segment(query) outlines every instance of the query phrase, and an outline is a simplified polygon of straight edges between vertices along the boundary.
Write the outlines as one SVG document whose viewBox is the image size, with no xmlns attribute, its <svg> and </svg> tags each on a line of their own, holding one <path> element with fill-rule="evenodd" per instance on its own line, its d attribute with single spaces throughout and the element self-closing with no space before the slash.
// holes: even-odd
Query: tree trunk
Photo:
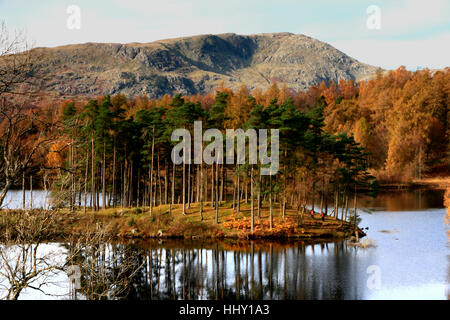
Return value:
<svg viewBox="0 0 450 320">
<path fill-rule="evenodd" d="M 106 141 L 104 141 L 103 146 L 103 152 L 102 171 L 102 207 L 104 211 L 106 208 Z"/>
<path fill-rule="evenodd" d="M 113 207 L 115 208 L 116 206 L 116 183 L 115 179 L 116 175 L 116 138 L 114 134 L 113 145 L 113 161 L 112 186 Z"/>
<path fill-rule="evenodd" d="M 30 174 L 30 210 L 33 210 L 33 176 L 34 175 Z"/>
<path fill-rule="evenodd" d="M 359 241 L 359 235 L 357 231 L 357 196 L 356 185 L 355 183 L 354 194 L 354 230 L 357 241 Z"/>
<path fill-rule="evenodd" d="M 153 184 L 153 168 L 154 150 L 154 128 L 153 126 L 152 135 L 152 144 L 151 161 L 150 174 L 149 197 L 150 195 L 149 202 L 149 209 L 150 217 L 152 214 L 152 210 Z"/>
<path fill-rule="evenodd" d="M 221 203 L 224 199 L 224 183 L 225 173 L 224 166 L 223 164 L 219 167 L 221 167 L 221 177 L 220 192 L 219 203 Z"/>
<path fill-rule="evenodd" d="M 195 166 L 192 166 L 192 172 L 190 180 L 191 181 L 190 198 L 190 203 L 193 203 L 194 201 L 194 197 L 195 181 Z"/>
<path fill-rule="evenodd" d="M 12 180 L 9 179 L 9 177 L 6 177 L 5 185 L 4 186 L 1 193 L 0 194 L 0 209 L 2 205 L 7 193 L 12 185 Z"/>
<path fill-rule="evenodd" d="M 159 204 L 161 207 L 162 203 L 162 186 L 161 182 L 160 165 L 159 153 L 158 151 L 157 158 L 157 170 L 158 176 L 159 194 Z"/>
<path fill-rule="evenodd" d="M 262 178 L 260 173 L 259 175 L 258 193 L 257 200 L 258 204 L 257 205 L 257 213 L 258 219 L 261 219 L 261 196 L 262 182 Z"/>
<path fill-rule="evenodd" d="M 248 182 L 246 178 L 245 183 L 245 203 L 248 204 Z M 246 177 L 248 177 L 247 175 L 246 173 Z"/>
<path fill-rule="evenodd" d="M 345 212 L 343 220 L 346 221 L 348 212 L 348 194 L 346 194 L 345 199 Z"/>
<path fill-rule="evenodd" d="M 269 184 L 269 189 L 270 187 L 269 194 L 269 206 L 270 224 L 270 230 L 272 230 L 273 226 L 273 212 L 272 195 L 272 176 L 270 171 Z"/>
<path fill-rule="evenodd" d="M 234 179 L 233 180 L 233 198 L 232 207 L 234 213 L 236 210 L 236 183 Z"/>
<path fill-rule="evenodd" d="M 238 172 L 237 179 L 237 213 L 241 212 L 240 211 L 240 201 L 241 203 L 240 194 L 240 178 L 239 165 L 237 165 L 237 174 Z"/>
<path fill-rule="evenodd" d="M 185 205 L 186 201 L 186 172 L 185 163 L 183 163 L 183 170 L 182 187 L 182 214 L 185 215 L 186 215 L 186 209 Z"/>
<path fill-rule="evenodd" d="M 86 159 L 85 173 L 84 190 L 84 213 L 86 213 L 87 201 L 87 184 L 88 178 L 89 160 L 88 154 L 87 152 Z"/>
<path fill-rule="evenodd" d="M 26 208 L 26 199 L 25 182 L 25 172 L 23 172 L 22 175 L 22 210 L 25 210 Z"/>
<path fill-rule="evenodd" d="M 164 186 L 165 187 L 164 194 L 164 204 L 167 204 L 168 202 L 168 176 L 169 166 L 166 158 L 165 163 L 165 169 Z"/>
<path fill-rule="evenodd" d="M 183 206 L 182 210 L 182 214 L 185 215 L 186 215 L 186 210 L 185 206 L 186 200 L 186 159 L 187 161 L 186 154 L 186 146 L 185 139 L 183 139 L 183 147 L 184 145 L 183 154 L 183 159 L 184 157 L 183 166 L 183 170 L 182 189 L 182 206 Z"/>
<path fill-rule="evenodd" d="M 202 222 L 204 218 L 203 217 L 203 163 L 201 163 L 200 166 L 200 212 L 201 220 Z"/>
<path fill-rule="evenodd" d="M 196 167 L 197 168 L 196 171 L 196 193 L 195 202 L 197 202 L 197 204 L 200 200 L 200 172 L 198 164 Z"/>
<path fill-rule="evenodd" d="M 171 200 L 169 206 L 169 212 L 171 215 L 172 211 L 172 206 L 174 205 L 175 199 L 175 187 L 176 169 L 175 162 L 173 162 L 172 175 L 171 193 Z"/>
<path fill-rule="evenodd" d="M 94 156 L 95 158 L 94 149 L 94 137 L 92 133 L 91 144 L 91 187 L 91 191 L 92 207 L 94 211 L 96 211 L 95 196 L 95 161 Z"/>
<path fill-rule="evenodd" d="M 214 180 L 214 164 L 212 164 L 211 167 L 211 207 L 214 208 L 214 183 L 215 185 Z"/>
<path fill-rule="evenodd" d="M 43 208 L 45 210 L 47 210 L 48 192 L 47 181 L 48 174 L 47 176 L 47 171 L 44 170 L 43 179 L 43 183 L 45 194 L 45 196 Z"/>
<path fill-rule="evenodd" d="M 321 192 L 321 196 L 320 209 L 320 213 L 324 212 L 323 211 L 323 203 L 324 199 L 323 190 Z"/>
<path fill-rule="evenodd" d="M 190 209 L 191 199 L 191 165 L 189 161 L 188 168 L 187 186 L 187 205 L 188 209 Z"/>
<path fill-rule="evenodd" d="M 140 166 L 138 166 L 137 183 L 137 199 L 136 197 L 137 204 L 136 204 L 138 208 L 140 205 Z"/>
<path fill-rule="evenodd" d="M 219 217 L 218 219 L 219 211 L 219 165 L 218 160 L 220 157 L 220 152 L 217 158 L 216 169 L 215 175 L 216 173 L 215 191 L 216 189 L 215 200 L 215 213 L 216 211 L 215 218 L 216 224 L 220 223 L 219 222 Z"/>
<path fill-rule="evenodd" d="M 133 205 L 133 161 L 131 161 L 130 168 L 129 176 L 128 199 L 128 203 L 131 208 Z"/>
<path fill-rule="evenodd" d="M 252 164 L 251 171 L 251 175 L 250 179 L 251 189 L 250 193 L 251 201 L 251 231 L 253 234 L 254 230 L 254 203 L 253 198 L 254 200 L 253 180 L 253 166 Z"/>
</svg>

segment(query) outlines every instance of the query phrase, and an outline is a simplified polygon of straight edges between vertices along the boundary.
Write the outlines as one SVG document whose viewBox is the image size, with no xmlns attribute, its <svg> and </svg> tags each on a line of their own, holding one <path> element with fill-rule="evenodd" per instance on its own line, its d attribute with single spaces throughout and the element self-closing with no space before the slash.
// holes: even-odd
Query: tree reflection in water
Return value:
<svg viewBox="0 0 450 320">
<path fill-rule="evenodd" d="M 355 299 L 362 298 L 362 292 L 357 287 L 356 255 L 351 252 L 357 250 L 341 242 L 316 244 L 264 242 L 228 243 L 201 243 L 189 241 L 166 241 L 162 243 L 155 241 L 131 244 L 125 244 L 102 241 L 100 236 L 90 237 L 88 242 L 79 240 L 60 244 L 53 244 L 53 249 L 46 252 L 56 253 L 60 249 L 60 259 L 41 260 L 43 266 L 57 273 L 65 273 L 68 266 L 78 266 L 80 271 L 80 287 L 70 286 L 64 298 L 75 299 L 118 299 L 147 300 L 170 299 L 203 299 L 236 300 L 261 299 Z M 47 276 L 35 280 L 34 288 L 43 282 L 57 284 L 55 278 Z M 49 298 L 58 298 L 51 290 L 46 292 Z M 16 257 L 20 257 L 21 251 L 16 251 Z M 67 275 L 64 279 L 67 289 Z"/>
<path fill-rule="evenodd" d="M 390 297 L 389 286 L 407 286 L 392 280 L 391 271 L 397 277 L 404 271 L 407 284 L 415 285 L 417 269 L 402 269 L 406 262 L 397 260 L 398 256 L 386 254 L 386 250 L 395 249 L 396 242 L 383 233 L 372 233 L 384 240 L 385 251 L 375 250 L 360 250 L 354 247 L 347 246 L 345 242 L 312 243 L 250 242 L 237 242 L 225 241 L 214 243 L 210 242 L 174 240 L 135 242 L 126 244 L 114 242 L 100 232 L 62 243 L 43 244 L 40 238 L 50 237 L 54 230 L 47 228 L 54 217 L 24 214 L 19 221 L 26 221 L 10 232 L 7 221 L 0 221 L 1 235 L 17 234 L 9 236 L 11 242 L 2 239 L 0 246 L 0 272 L 7 273 L 8 269 L 21 271 L 10 273 L 16 276 L 5 279 L 0 276 L 0 296 L 8 298 L 18 298 L 17 294 L 7 294 L 11 288 L 24 287 L 41 289 L 53 299 L 55 292 L 41 284 L 58 283 L 52 276 L 59 276 L 67 284 L 66 267 L 73 265 L 79 266 L 81 273 L 79 290 L 72 286 L 68 298 L 77 299 L 229 299 L 237 300 L 258 299 L 364 299 L 378 297 L 366 287 L 368 265 L 377 264 L 387 268 L 383 280 L 386 290 L 377 296 Z M 432 221 L 437 211 L 426 215 L 418 211 L 416 228 L 405 230 L 404 238 L 415 236 L 417 230 L 421 230 L 423 221 Z M 371 224 L 371 230 L 384 230 L 384 224 Z M 397 261 L 402 266 L 401 270 L 391 270 Z M 450 195 L 449 190 L 444 194 L 447 208 Z M 450 220 L 449 208 L 445 217 L 447 224 Z M 405 249 L 415 250 L 403 242 Z M 17 260 L 19 268 L 11 266 Z M 416 216 L 410 213 L 405 220 Z M 441 205 L 443 193 L 439 192 Z M 448 277 L 450 282 L 450 267 L 448 267 Z M 34 241 L 28 240 L 30 233 Z M 35 273 L 42 268 L 45 272 Z M 403 213 L 395 217 L 404 217 Z M 435 242 L 438 247 L 442 242 Z M 38 274 L 43 276 L 30 277 Z M 389 217 L 382 214 L 382 218 Z M 448 290 L 446 296 L 450 298 Z"/>
<path fill-rule="evenodd" d="M 162 244 L 155 241 L 136 244 L 101 244 L 84 248 L 74 262 L 81 266 L 81 289 L 72 290 L 71 297 L 80 299 L 137 299 L 141 300 L 158 299 L 208 299 L 231 300 L 266 299 L 331 299 L 360 298 L 356 284 L 356 271 L 353 266 L 356 257 L 349 252 L 356 248 L 348 247 L 342 242 L 316 244 L 246 243 L 217 243 L 201 244 L 194 242 L 167 241 Z M 68 251 L 74 250 L 69 243 Z"/>
</svg>

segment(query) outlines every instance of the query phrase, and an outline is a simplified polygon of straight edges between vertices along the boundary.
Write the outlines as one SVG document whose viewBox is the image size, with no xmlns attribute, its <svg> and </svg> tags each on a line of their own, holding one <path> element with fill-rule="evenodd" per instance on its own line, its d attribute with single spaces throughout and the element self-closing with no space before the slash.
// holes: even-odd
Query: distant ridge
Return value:
<svg viewBox="0 0 450 320">
<path fill-rule="evenodd" d="M 350 57 L 328 44 L 304 35 L 288 33 L 241 35 L 228 33 L 217 35 L 203 35 L 163 40 L 147 43 L 118 44 L 114 43 L 90 43 L 47 48 L 35 48 L 44 57 L 38 63 L 44 74 L 42 86 L 45 91 L 53 92 L 60 96 L 113 94 L 121 92 L 129 96 L 147 95 L 154 96 L 177 93 L 187 94 L 206 93 L 211 91 L 223 81 L 226 86 L 236 90 L 243 82 L 251 89 L 258 87 L 264 90 L 271 82 L 285 83 L 288 87 L 298 90 L 303 90 L 322 81 L 345 79 L 353 79 L 357 81 L 373 76 L 379 68 L 362 63 Z"/>
</svg>

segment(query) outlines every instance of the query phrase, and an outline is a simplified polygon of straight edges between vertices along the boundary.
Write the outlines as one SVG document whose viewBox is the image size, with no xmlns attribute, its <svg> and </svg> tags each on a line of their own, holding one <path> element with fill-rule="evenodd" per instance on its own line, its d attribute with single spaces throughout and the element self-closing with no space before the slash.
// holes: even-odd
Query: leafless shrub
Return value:
<svg viewBox="0 0 450 320">
<path fill-rule="evenodd" d="M 45 240 L 59 235 L 57 226 L 61 214 L 56 211 L 42 211 L 24 212 L 18 211 L 1 214 L 0 226 L 3 236 L 0 245 L 0 299 L 18 299 L 21 293 L 28 288 L 37 290 L 47 295 L 51 296 L 50 292 L 45 292 L 46 286 L 51 285 L 61 285 L 56 280 L 56 275 L 67 271 L 69 266 L 77 266 L 80 271 L 80 288 L 71 288 L 70 295 L 94 300 L 119 298 L 127 293 L 130 288 L 131 280 L 142 267 L 143 263 L 136 260 L 129 247 L 122 244 L 115 244 L 110 236 L 99 223 L 96 228 L 90 229 L 77 238 L 73 237 L 59 246 L 52 244 L 46 244 Z"/>
<path fill-rule="evenodd" d="M 54 212 L 50 212 L 42 211 L 35 214 L 28 212 L 15 212 L 7 214 L 3 212 L 1 228 L 3 232 L 3 241 L 0 245 L 0 298 L 7 299 L 16 300 L 24 289 L 29 288 L 43 292 L 43 287 L 52 283 L 53 276 L 57 273 L 60 268 L 58 263 L 60 252 L 42 250 L 42 241 L 54 233 L 55 219 L 56 217 Z"/>
<path fill-rule="evenodd" d="M 133 278 L 139 270 L 143 267 L 144 263 L 137 261 L 130 251 L 128 246 L 122 244 L 114 243 L 110 235 L 108 235 L 100 225 L 97 225 L 97 230 L 89 231 L 75 241 L 69 246 L 70 255 L 67 260 L 66 265 L 77 265 L 80 269 L 81 277 L 80 281 L 81 287 L 75 292 L 88 300 L 116 299 L 125 295 L 129 289 Z"/>
<path fill-rule="evenodd" d="M 0 96 L 3 94 L 17 94 L 21 95 L 38 90 L 38 75 L 37 62 L 40 58 L 36 50 L 32 50 L 33 46 L 27 40 L 26 33 L 22 30 L 16 30 L 12 31 L 8 30 L 4 21 L 0 22 Z"/>
</svg>

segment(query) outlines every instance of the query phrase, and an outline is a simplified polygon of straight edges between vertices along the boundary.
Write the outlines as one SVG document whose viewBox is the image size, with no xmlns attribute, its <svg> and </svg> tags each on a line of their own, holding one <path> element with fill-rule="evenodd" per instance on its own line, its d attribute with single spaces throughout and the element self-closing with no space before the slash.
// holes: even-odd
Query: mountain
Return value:
<svg viewBox="0 0 450 320">
<path fill-rule="evenodd" d="M 263 89 L 273 82 L 284 83 L 289 87 L 299 90 L 306 89 L 325 80 L 354 79 L 358 81 L 374 75 L 379 68 L 362 63 L 348 56 L 328 44 L 304 35 L 287 33 L 276 33 L 272 34 L 240 35 L 235 34 L 205 35 L 163 40 L 143 44 L 139 43 L 120 44 L 112 43 L 90 43 L 47 48 L 35 48 L 36 52 L 42 55 L 38 63 L 43 73 L 42 89 L 62 96 L 83 95 L 114 94 L 120 92 L 130 96 L 146 95 L 157 96 L 178 92 L 184 94 L 206 93 L 212 90 L 223 81 L 226 86 L 234 89 L 245 83 L 251 89 L 257 87 Z"/>
</svg>

